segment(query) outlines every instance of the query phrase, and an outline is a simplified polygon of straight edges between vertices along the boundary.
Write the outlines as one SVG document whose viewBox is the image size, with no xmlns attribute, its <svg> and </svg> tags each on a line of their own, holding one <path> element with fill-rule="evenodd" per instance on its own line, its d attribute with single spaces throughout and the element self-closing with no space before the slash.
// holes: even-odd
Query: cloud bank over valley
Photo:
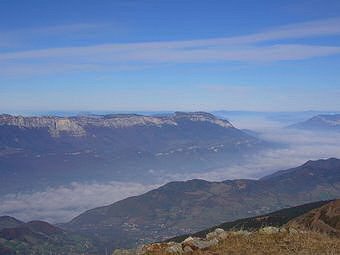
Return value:
<svg viewBox="0 0 340 255">
<path fill-rule="evenodd" d="M 65 222 L 82 212 L 95 207 L 109 204 L 127 197 L 141 194 L 170 181 L 177 181 L 198 178 L 213 181 L 220 181 L 228 179 L 249 178 L 259 178 L 276 171 L 298 166 L 309 160 L 316 160 L 322 158 L 336 157 L 340 158 L 340 133 L 322 133 L 283 128 L 278 127 L 280 124 L 270 121 L 259 122 L 258 120 L 253 122 L 252 128 L 260 139 L 280 144 L 278 148 L 262 151 L 254 155 L 250 155 L 244 162 L 219 169 L 214 169 L 204 172 L 180 172 L 176 171 L 163 175 L 162 178 L 147 184 L 144 180 L 139 183 L 129 183 L 125 182 L 109 181 L 105 183 L 79 183 L 77 182 L 57 187 L 50 188 L 44 191 L 29 193 L 7 194 L 1 197 L 0 215 L 11 215 L 23 220 L 27 220 L 40 219 L 52 222 Z M 244 122 L 235 121 L 236 125 L 243 127 Z M 157 169 L 155 169 L 155 174 L 157 174 Z"/>
</svg>

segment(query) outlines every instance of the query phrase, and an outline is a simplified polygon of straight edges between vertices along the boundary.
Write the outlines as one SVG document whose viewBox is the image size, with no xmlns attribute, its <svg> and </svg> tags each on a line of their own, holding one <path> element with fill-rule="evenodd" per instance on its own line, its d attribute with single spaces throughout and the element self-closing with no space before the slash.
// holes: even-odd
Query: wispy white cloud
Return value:
<svg viewBox="0 0 340 255">
<path fill-rule="evenodd" d="M 202 40 L 172 41 L 95 45 L 83 47 L 72 47 L 54 48 L 4 53 L 0 54 L 1 75 L 11 74 L 42 73 L 56 72 L 101 70 L 105 71 L 114 70 L 121 65 L 146 65 L 180 63 L 208 63 L 234 61 L 245 62 L 252 62 L 298 60 L 340 54 L 340 46 L 311 45 L 301 44 L 287 44 L 279 40 L 311 37 L 334 36 L 340 35 L 340 19 L 325 20 L 296 24 L 274 28 L 264 32 L 235 37 L 207 39 Z M 266 45 L 259 45 L 260 42 L 267 42 Z"/>
<path fill-rule="evenodd" d="M 23 28 L 14 30 L 0 31 L 0 47 L 6 50 L 17 47 L 31 48 L 30 44 L 33 42 L 38 42 L 38 43 L 42 40 L 51 40 L 55 41 L 69 39 L 76 39 L 79 41 L 91 38 L 97 36 L 98 31 L 102 31 L 111 27 L 107 24 L 102 24 L 80 23 L 75 23 L 71 24 L 63 24 L 37 27 Z"/>
<path fill-rule="evenodd" d="M 340 35 L 340 18 L 334 18 L 332 19 L 320 20 L 300 23 L 277 27 L 266 31 L 249 35 L 230 38 L 231 39 L 225 39 L 226 42 L 233 43 L 252 43 L 268 41 L 276 40 L 293 39 L 305 38 L 326 36 L 335 35 Z"/>
<path fill-rule="evenodd" d="M 169 48 L 164 43 L 164 47 L 157 46 L 154 48 L 147 44 L 136 44 L 134 45 L 105 45 L 85 47 L 79 47 L 39 50 L 14 53 L 5 53 L 0 55 L 0 61 L 19 60 L 29 59 L 50 62 L 58 62 L 71 61 L 65 63 L 71 63 L 79 61 L 83 64 L 89 65 L 97 63 L 97 64 L 124 63 L 124 61 L 131 61 L 151 63 L 188 62 L 200 62 L 221 61 L 225 60 L 232 61 L 267 61 L 290 60 L 303 59 L 312 57 L 336 54 L 340 52 L 340 47 L 300 45 L 278 45 L 258 47 L 250 47 L 227 49 L 229 48 L 218 49 L 214 48 L 210 49 L 193 49 L 177 48 L 173 49 Z"/>
<path fill-rule="evenodd" d="M 45 35 L 43 36 L 50 35 L 58 35 L 68 33 L 74 33 L 89 32 L 94 31 L 98 29 L 100 29 L 106 26 L 105 24 L 101 24 L 81 23 L 76 23 L 72 24 L 68 24 L 51 26 L 34 28 L 29 30 L 30 31 L 24 30 L 23 29 L 20 33 L 24 32 L 35 33 L 39 33 Z M 17 30 L 16 33 L 18 32 Z"/>
</svg>

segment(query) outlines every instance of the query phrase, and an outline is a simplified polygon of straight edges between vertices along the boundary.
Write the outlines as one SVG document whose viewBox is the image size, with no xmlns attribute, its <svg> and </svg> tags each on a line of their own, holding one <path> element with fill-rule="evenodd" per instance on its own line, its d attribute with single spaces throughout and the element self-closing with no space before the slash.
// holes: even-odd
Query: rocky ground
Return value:
<svg viewBox="0 0 340 255">
<path fill-rule="evenodd" d="M 180 243 L 173 242 L 148 244 L 140 247 L 135 250 L 118 250 L 114 251 L 113 255 L 130 255 L 134 254 L 139 255 L 180 255 L 184 254 L 193 255 L 199 255 L 203 254 L 212 255 L 235 255 L 250 254 L 254 255 L 271 254 L 285 255 L 292 254 L 296 254 L 311 255 L 320 254 L 334 255 L 339 254 L 340 248 L 340 239 L 335 237 L 320 233 L 308 231 L 297 230 L 293 228 L 286 228 L 266 227 L 253 232 L 243 231 L 225 231 L 222 229 L 216 229 L 212 232 L 207 234 L 205 238 L 189 237 Z"/>
</svg>

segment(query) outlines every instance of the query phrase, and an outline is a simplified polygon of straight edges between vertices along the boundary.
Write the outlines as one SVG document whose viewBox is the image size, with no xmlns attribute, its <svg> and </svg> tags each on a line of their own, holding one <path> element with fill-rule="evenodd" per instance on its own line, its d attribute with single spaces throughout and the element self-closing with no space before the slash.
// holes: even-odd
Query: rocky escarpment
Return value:
<svg viewBox="0 0 340 255">
<path fill-rule="evenodd" d="M 172 116 L 169 118 L 172 119 L 176 122 L 184 119 L 191 121 L 196 121 L 207 122 L 226 128 L 231 128 L 233 127 L 231 123 L 228 121 L 223 119 L 219 119 L 217 118 L 213 115 L 208 113 L 202 112 L 195 112 L 191 113 L 181 112 L 177 112 Z"/>
<path fill-rule="evenodd" d="M 26 117 L 20 116 L 4 115 L 0 115 L 0 126 L 13 126 L 21 128 L 31 128 L 29 129 L 38 128 L 47 128 L 51 136 L 55 137 L 59 136 L 61 132 L 65 132 L 71 135 L 76 136 L 81 136 L 85 135 L 85 131 L 82 126 L 79 125 L 76 120 L 70 119 L 71 118 L 53 117 L 49 116 L 45 117 Z"/>
<path fill-rule="evenodd" d="M 232 124 L 226 120 L 218 119 L 213 115 L 208 113 L 202 112 L 184 113 L 186 112 L 177 112 L 168 116 L 147 116 L 131 114 L 94 115 L 69 117 L 44 116 L 40 117 L 32 117 L 14 116 L 5 114 L 0 116 L 0 126 L 15 126 L 21 128 L 47 128 L 51 136 L 57 137 L 63 132 L 73 136 L 82 136 L 86 135 L 86 128 L 93 127 L 124 128 L 138 126 L 147 126 L 160 127 L 168 125 L 171 126 L 177 126 L 179 121 L 206 122 L 225 128 L 233 128 Z"/>
</svg>

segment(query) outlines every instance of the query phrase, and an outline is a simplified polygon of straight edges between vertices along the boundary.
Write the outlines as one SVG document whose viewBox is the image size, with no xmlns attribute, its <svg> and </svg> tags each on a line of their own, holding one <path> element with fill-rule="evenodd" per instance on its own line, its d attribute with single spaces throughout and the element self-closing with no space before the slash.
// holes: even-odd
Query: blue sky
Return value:
<svg viewBox="0 0 340 255">
<path fill-rule="evenodd" d="M 302 0 L 288 1 L 213 1 L 130 1 L 60 0 L 56 1 L 32 0 L 24 1 L 0 0 L 0 112 L 47 111 L 59 110 L 68 111 L 104 111 L 213 110 L 246 110 L 263 111 L 340 110 L 340 1 Z"/>
</svg>

